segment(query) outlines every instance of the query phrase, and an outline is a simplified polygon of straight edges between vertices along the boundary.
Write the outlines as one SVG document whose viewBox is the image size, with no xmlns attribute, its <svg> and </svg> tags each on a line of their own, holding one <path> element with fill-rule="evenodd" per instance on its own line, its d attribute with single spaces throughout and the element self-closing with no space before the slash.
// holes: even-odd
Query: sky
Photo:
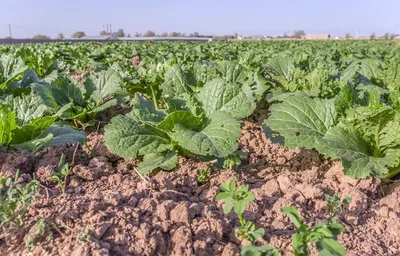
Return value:
<svg viewBox="0 0 400 256">
<path fill-rule="evenodd" d="M 111 24 L 113 32 L 122 27 L 125 32 L 133 35 L 137 32 L 143 33 L 149 30 L 159 33 L 176 31 L 188 34 L 194 32 L 206 35 L 226 35 L 235 33 L 246 36 L 263 35 L 277 36 L 286 33 L 290 35 L 294 30 L 303 30 L 307 33 L 328 33 L 334 36 L 342 36 L 347 32 L 352 35 L 367 36 L 374 32 L 379 36 L 386 32 L 400 34 L 400 0 L 258 0 L 118 0 L 8 0 L 0 0 L 1 13 L 0 18 L 0 38 L 8 37 L 10 24 L 13 38 L 28 38 L 38 34 L 44 34 L 55 38 L 58 33 L 63 33 L 67 38 L 76 31 L 83 31 L 88 35 L 98 35 L 103 28 L 103 24 Z"/>
</svg>

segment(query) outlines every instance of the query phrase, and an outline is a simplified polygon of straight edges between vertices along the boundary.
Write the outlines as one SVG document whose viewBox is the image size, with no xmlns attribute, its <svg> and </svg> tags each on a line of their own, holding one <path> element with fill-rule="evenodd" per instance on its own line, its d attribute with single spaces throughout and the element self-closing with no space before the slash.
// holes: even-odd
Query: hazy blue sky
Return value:
<svg viewBox="0 0 400 256">
<path fill-rule="evenodd" d="M 278 35 L 298 29 L 302 29 L 307 33 L 329 33 L 333 35 L 342 35 L 348 31 L 352 34 L 367 35 L 375 31 L 378 35 L 387 32 L 400 33 L 400 0 L 279 0 L 275 1 L 261 0 L 161 0 L 116 0 L 110 1 L 99 0 L 0 0 L 1 13 L 0 18 L 0 37 L 8 36 L 8 24 L 11 24 L 13 37 L 18 38 L 31 37 L 37 33 L 46 34 L 54 37 L 61 31 L 68 37 L 77 30 L 83 30 L 88 35 L 97 35 L 102 29 L 103 24 L 111 23 L 114 31 L 119 28 L 123 28 L 126 33 L 144 32 L 151 29 L 157 33 L 176 31 L 189 33 L 195 31 L 205 34 L 231 34 L 235 32 L 245 35 Z"/>
</svg>

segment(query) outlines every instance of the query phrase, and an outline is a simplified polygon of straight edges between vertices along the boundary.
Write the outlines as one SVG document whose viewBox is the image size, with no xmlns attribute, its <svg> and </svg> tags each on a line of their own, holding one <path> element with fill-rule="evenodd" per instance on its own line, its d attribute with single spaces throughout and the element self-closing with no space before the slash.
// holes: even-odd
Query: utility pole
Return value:
<svg viewBox="0 0 400 256">
<path fill-rule="evenodd" d="M 9 29 L 9 38 L 11 39 L 12 38 L 11 25 L 10 24 L 8 25 Z"/>
</svg>

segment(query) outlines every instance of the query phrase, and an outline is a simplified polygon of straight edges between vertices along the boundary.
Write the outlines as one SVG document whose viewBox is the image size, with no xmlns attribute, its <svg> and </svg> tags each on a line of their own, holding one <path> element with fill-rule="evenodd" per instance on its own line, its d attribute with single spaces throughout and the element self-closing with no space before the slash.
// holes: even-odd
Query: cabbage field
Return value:
<svg viewBox="0 0 400 256">
<path fill-rule="evenodd" d="M 400 49 L 394 41 L 347 41 L 249 41 L 192 43 L 188 42 L 150 42 L 68 43 L 0 45 L 0 255 L 270 255 L 400 255 L 400 188 L 396 179 L 400 173 Z"/>
</svg>

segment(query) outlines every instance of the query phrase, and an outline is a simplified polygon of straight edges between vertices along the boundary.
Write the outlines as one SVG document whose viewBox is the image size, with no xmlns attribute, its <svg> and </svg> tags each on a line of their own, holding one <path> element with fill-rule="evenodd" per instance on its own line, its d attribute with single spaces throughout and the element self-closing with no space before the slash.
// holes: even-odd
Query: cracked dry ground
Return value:
<svg viewBox="0 0 400 256">
<path fill-rule="evenodd" d="M 0 148 L 0 176 L 13 176 L 18 168 L 22 172 L 21 183 L 36 177 L 42 184 L 39 197 L 25 216 L 26 228 L 17 232 L 0 234 L 0 255 L 82 255 L 239 255 L 241 247 L 248 243 L 235 237 L 235 230 L 239 225 L 235 214 L 223 215 L 220 202 L 214 200 L 221 184 L 235 178 L 240 185 L 248 184 L 257 199 L 246 208 L 245 218 L 255 222 L 256 226 L 265 228 L 266 234 L 260 244 L 269 243 L 277 247 L 290 249 L 293 227 L 288 219 L 279 211 L 282 206 L 295 206 L 308 224 L 312 224 L 327 218 L 328 214 L 324 195 L 338 192 L 342 197 L 351 196 L 353 201 L 344 211 L 340 218 L 347 231 L 338 238 L 345 247 L 348 255 L 398 255 L 400 251 L 399 186 L 394 182 L 387 184 L 378 179 L 354 180 L 343 175 L 340 163 L 331 163 L 323 159 L 316 152 L 304 150 L 289 150 L 268 140 L 259 125 L 245 122 L 238 148 L 250 154 L 238 169 L 225 171 L 214 169 L 208 182 L 204 186 L 197 183 L 198 170 L 210 164 L 192 159 L 180 158 L 179 168 L 174 172 L 160 172 L 153 177 L 142 178 L 134 171 L 137 161 L 120 159 L 109 152 L 104 145 L 102 132 L 89 134 L 89 145 L 96 157 L 91 158 L 85 148 L 78 150 L 74 158 L 74 174 L 70 176 L 65 199 L 48 178 L 54 170 L 62 152 L 66 153 L 68 162 L 72 161 L 74 147 L 60 147 L 47 149 L 34 156 L 26 152 L 12 152 Z M 51 241 L 42 236 L 36 238 L 36 246 L 29 250 L 25 245 L 29 229 L 40 218 L 45 218 L 48 225 L 45 236 L 52 234 Z"/>
</svg>

